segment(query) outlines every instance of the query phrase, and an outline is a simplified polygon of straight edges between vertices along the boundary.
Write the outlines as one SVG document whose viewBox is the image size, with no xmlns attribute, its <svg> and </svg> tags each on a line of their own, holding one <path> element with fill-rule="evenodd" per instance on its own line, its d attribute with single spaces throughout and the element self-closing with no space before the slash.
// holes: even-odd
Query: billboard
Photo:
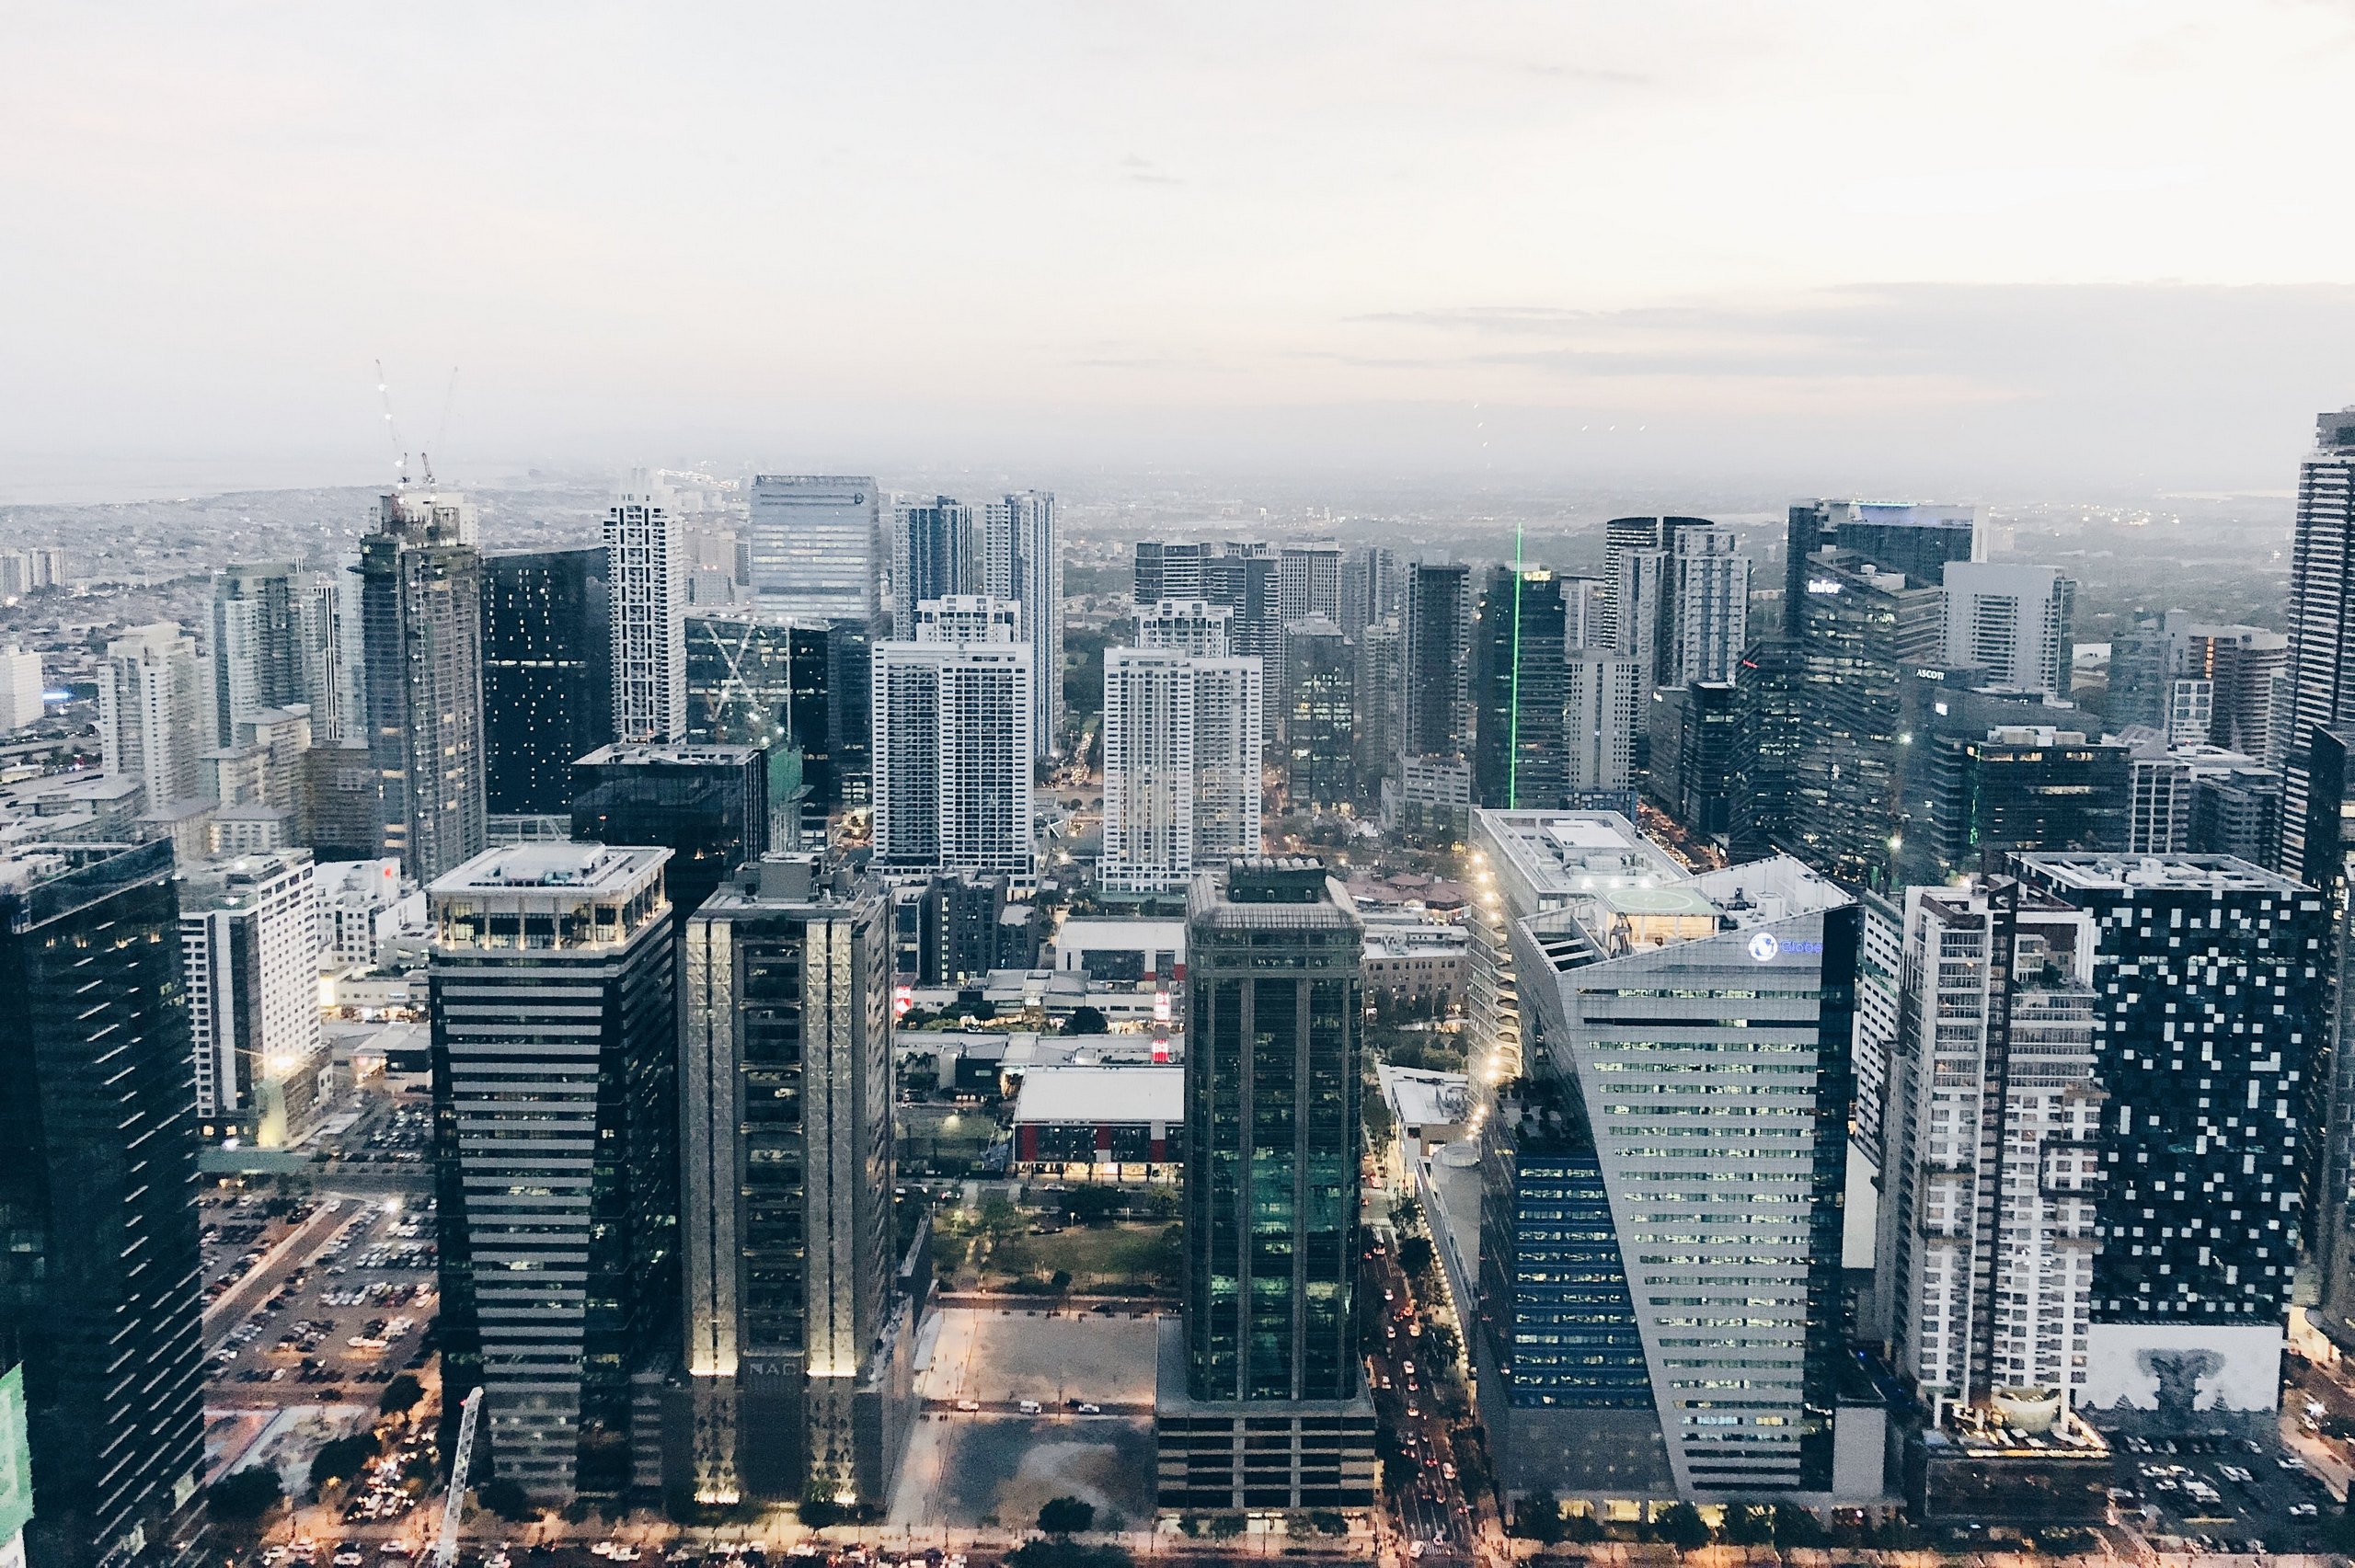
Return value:
<svg viewBox="0 0 2355 1568">
<path fill-rule="evenodd" d="M 2277 1408 L 2284 1331 L 2279 1324 L 2232 1326 L 2216 1325 L 2095 1324 L 2089 1330 L 2087 1379 L 2075 1402 L 2079 1410 L 2164 1412 L 2182 1418 L 2204 1412 L 2269 1412 Z"/>
<path fill-rule="evenodd" d="M 17 1364 L 0 1375 L 0 1554 L 5 1554 L 34 1515 L 26 1399 L 22 1366 Z"/>
</svg>

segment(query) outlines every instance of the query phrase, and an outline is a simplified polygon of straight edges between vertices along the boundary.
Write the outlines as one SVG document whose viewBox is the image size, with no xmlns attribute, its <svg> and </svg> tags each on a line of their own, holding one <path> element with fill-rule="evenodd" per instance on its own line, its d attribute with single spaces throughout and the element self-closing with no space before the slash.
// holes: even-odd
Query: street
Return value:
<svg viewBox="0 0 2355 1568">
<path fill-rule="evenodd" d="M 1400 1536 L 1422 1546 L 1426 1562 L 1433 1555 L 1473 1555 L 1476 1526 L 1453 1450 L 1447 1403 L 1463 1398 L 1452 1366 L 1442 1364 L 1425 1342 L 1426 1317 L 1416 1302 L 1413 1288 L 1386 1244 L 1379 1243 L 1365 1257 L 1362 1273 L 1367 1315 L 1377 1343 L 1367 1363 L 1383 1436 L 1384 1472 Z"/>
</svg>

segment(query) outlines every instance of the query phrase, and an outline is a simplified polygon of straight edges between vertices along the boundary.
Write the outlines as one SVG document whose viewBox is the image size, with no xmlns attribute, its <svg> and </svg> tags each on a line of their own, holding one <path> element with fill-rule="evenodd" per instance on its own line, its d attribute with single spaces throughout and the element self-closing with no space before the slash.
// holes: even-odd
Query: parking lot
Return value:
<svg viewBox="0 0 2355 1568">
<path fill-rule="evenodd" d="M 381 1389 L 403 1369 L 419 1370 L 427 1362 L 426 1333 L 435 1312 L 435 1251 L 431 1211 L 405 1198 L 325 1195 L 318 1200 L 305 1243 L 271 1264 L 250 1309 L 218 1329 L 212 1349 L 213 1403 L 218 1406 L 274 1406 L 310 1402 L 375 1403 Z"/>
<path fill-rule="evenodd" d="M 2139 1515 L 2144 1532 L 2177 1536 L 2201 1551 L 2274 1554 L 2314 1551 L 2323 1518 L 2336 1510 L 2326 1489 L 2297 1457 L 2259 1440 L 2215 1434 L 2155 1442 L 2129 1436 L 2114 1439 L 2119 1459 L 2113 1496 L 2122 1518 Z"/>
</svg>

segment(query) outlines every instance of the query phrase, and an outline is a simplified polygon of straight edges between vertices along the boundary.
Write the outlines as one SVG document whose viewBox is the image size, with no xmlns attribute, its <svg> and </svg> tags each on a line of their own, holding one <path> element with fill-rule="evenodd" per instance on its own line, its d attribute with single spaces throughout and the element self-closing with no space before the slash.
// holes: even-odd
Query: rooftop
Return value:
<svg viewBox="0 0 2355 1568">
<path fill-rule="evenodd" d="M 677 766 L 713 766 L 741 767 L 747 759 L 760 752 L 764 748 L 725 744 L 678 745 L 646 743 L 615 743 L 602 747 L 575 761 L 575 766 L 622 764 L 628 765 L 666 764 Z"/>
<path fill-rule="evenodd" d="M 1400 1126 L 1413 1127 L 1464 1123 L 1469 1116 L 1468 1077 L 1464 1075 L 1400 1068 L 1384 1063 L 1378 1066 L 1382 1089 Z"/>
<path fill-rule="evenodd" d="M 476 855 L 434 882 L 429 891 L 438 896 L 513 889 L 578 888 L 582 890 L 617 892 L 657 870 L 672 853 L 662 848 L 635 848 L 569 842 L 529 842 L 495 848 Z"/>
<path fill-rule="evenodd" d="M 2180 854 L 2151 855 L 2098 853 L 2025 853 L 2016 857 L 2021 865 L 2055 887 L 2068 889 L 2124 891 L 2145 890 L 2211 891 L 2266 890 L 2289 893 L 2305 890 L 2300 883 L 2233 856 Z"/>
<path fill-rule="evenodd" d="M 1183 1123 L 1185 1112 L 1184 1070 L 1181 1066 L 1147 1064 L 1120 1066 L 1034 1065 L 1024 1073 L 1015 1116 L 1016 1124 Z"/>
</svg>

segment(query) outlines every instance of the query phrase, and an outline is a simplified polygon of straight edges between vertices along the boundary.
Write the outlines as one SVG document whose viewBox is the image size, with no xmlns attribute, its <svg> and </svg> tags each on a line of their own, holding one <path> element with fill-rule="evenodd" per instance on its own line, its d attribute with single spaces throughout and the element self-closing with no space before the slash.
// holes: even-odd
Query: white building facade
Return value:
<svg viewBox="0 0 2355 1568">
<path fill-rule="evenodd" d="M 2051 567 L 1960 560 L 1945 566 L 1947 662 L 1953 666 L 1975 666 L 1989 671 L 1988 684 L 2067 699 L 2070 675 L 2069 630 L 2074 583 Z"/>
<path fill-rule="evenodd" d="M 154 812 L 200 795 L 202 789 L 201 754 L 211 747 L 211 727 L 207 721 L 205 672 L 194 642 L 175 624 L 162 623 L 132 628 L 109 644 L 100 688 L 100 729 L 106 773 L 136 780 L 144 789 L 147 811 Z"/>
<path fill-rule="evenodd" d="M 687 699 L 685 630 L 686 551 L 680 522 L 659 492 L 645 487 L 625 497 L 609 509 L 603 526 L 608 578 L 608 606 L 615 736 L 621 742 L 666 744 L 684 739 Z"/>
<path fill-rule="evenodd" d="M 198 1116 L 208 1140 L 281 1149 L 299 1140 L 315 1125 L 321 1099 L 319 1079 L 327 1062 L 320 1021 L 316 974 L 320 923 L 313 860 L 309 850 L 295 849 L 200 864 L 185 874 L 179 932 L 193 1046 Z"/>
<path fill-rule="evenodd" d="M 755 618 L 766 621 L 851 619 L 871 623 L 879 612 L 879 583 L 884 563 L 880 499 L 872 476 L 756 475 L 750 492 L 747 544 Z"/>
<path fill-rule="evenodd" d="M 964 870 L 1005 873 L 1027 884 L 1034 875 L 1032 649 L 1017 639 L 1018 608 L 989 598 L 961 596 L 918 606 L 915 640 L 880 642 L 874 649 L 872 671 L 873 841 L 876 864 L 888 876 Z"/>
</svg>

